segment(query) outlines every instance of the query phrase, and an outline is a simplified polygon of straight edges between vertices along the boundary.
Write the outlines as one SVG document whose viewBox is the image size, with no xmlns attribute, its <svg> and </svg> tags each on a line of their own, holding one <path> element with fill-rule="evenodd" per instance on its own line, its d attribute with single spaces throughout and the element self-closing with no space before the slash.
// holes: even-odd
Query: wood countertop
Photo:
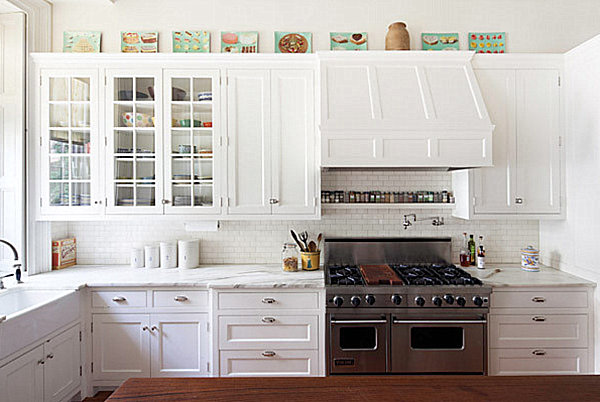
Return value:
<svg viewBox="0 0 600 402">
<path fill-rule="evenodd" d="M 262 401 L 292 402 L 299 401 L 420 401 L 587 401 L 600 401 L 600 376 L 523 376 L 519 377 L 481 376 L 337 376 L 339 377 L 299 378 L 264 377 L 242 378 L 161 378 L 129 379 L 110 397 L 108 401 Z"/>
</svg>

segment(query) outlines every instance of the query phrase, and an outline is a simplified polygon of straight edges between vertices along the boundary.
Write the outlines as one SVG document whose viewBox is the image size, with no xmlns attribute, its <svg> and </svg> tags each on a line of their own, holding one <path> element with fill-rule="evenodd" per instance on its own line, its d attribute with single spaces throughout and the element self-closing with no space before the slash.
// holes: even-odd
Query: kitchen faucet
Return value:
<svg viewBox="0 0 600 402">
<path fill-rule="evenodd" d="M 14 246 L 9 242 L 5 240 L 1 239 L 0 238 L 0 243 L 6 244 L 12 251 L 14 255 L 14 259 L 15 263 L 13 264 L 13 268 L 15 268 L 15 273 L 13 274 L 3 275 L 5 276 L 0 277 L 0 289 L 4 289 L 4 285 L 2 281 L 3 277 L 4 278 L 10 277 L 14 275 L 16 277 L 17 283 L 22 283 L 21 278 L 21 269 L 22 264 L 18 262 L 19 260 L 18 252 Z"/>
<path fill-rule="evenodd" d="M 437 216 L 423 218 L 417 219 L 417 217 L 415 213 L 411 214 L 404 215 L 402 224 L 405 230 L 407 230 L 412 224 L 409 218 L 411 217 L 413 218 L 413 222 L 421 221 L 430 220 L 432 221 L 432 225 L 437 227 L 445 224 L 444 219 L 443 217 Z"/>
</svg>

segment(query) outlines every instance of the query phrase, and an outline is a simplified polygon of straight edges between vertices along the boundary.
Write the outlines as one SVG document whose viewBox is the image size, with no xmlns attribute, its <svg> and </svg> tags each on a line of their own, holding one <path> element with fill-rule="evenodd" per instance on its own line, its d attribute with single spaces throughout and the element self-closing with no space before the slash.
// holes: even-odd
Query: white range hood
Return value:
<svg viewBox="0 0 600 402">
<path fill-rule="evenodd" d="M 454 169 L 492 166 L 492 126 L 470 62 L 475 52 L 379 51 L 363 52 L 319 52 L 321 86 L 321 110 L 320 123 L 323 167 L 336 168 Z"/>
</svg>

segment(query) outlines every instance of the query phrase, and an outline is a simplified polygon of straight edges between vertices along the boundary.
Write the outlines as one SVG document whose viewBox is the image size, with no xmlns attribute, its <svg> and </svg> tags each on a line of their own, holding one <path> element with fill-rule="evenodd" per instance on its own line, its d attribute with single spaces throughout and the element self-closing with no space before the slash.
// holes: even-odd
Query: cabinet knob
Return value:
<svg viewBox="0 0 600 402">
<path fill-rule="evenodd" d="M 546 318 L 542 316 L 536 316 L 532 318 L 533 321 L 538 322 L 542 322 L 546 321 Z"/>
<path fill-rule="evenodd" d="M 262 354 L 264 357 L 272 357 L 276 356 L 276 353 L 273 351 L 266 351 L 262 352 Z"/>
<path fill-rule="evenodd" d="M 98 200 L 93 202 L 95 203 L 93 204 L 97 205 L 101 205 L 103 202 L 100 200 Z"/>
<path fill-rule="evenodd" d="M 142 329 L 142 331 L 148 331 L 149 329 L 149 327 L 147 326 L 143 326 Z"/>
<path fill-rule="evenodd" d="M 184 302 L 189 300 L 187 296 L 184 295 L 174 296 L 174 300 L 178 302 Z"/>
<path fill-rule="evenodd" d="M 543 297 L 534 297 L 530 300 L 532 300 L 532 302 L 537 303 L 543 303 L 545 302 L 545 298 Z"/>
<path fill-rule="evenodd" d="M 546 354 L 546 351 L 544 350 L 536 350 L 532 351 L 532 354 L 538 356 L 542 356 Z"/>
<path fill-rule="evenodd" d="M 268 201 L 270 201 L 270 204 L 275 204 L 279 203 L 279 200 L 275 198 L 272 198 Z"/>
<path fill-rule="evenodd" d="M 518 197 L 516 198 L 515 199 L 515 203 L 518 204 L 523 204 L 523 199 L 519 197 Z"/>
<path fill-rule="evenodd" d="M 276 321 L 277 320 L 273 317 L 263 317 L 261 320 L 262 322 L 267 323 L 272 323 Z"/>
<path fill-rule="evenodd" d="M 162 201 L 163 206 L 164 205 L 169 204 L 170 202 L 170 200 L 164 199 Z"/>
<path fill-rule="evenodd" d="M 270 297 L 266 297 L 262 299 L 262 303 L 267 304 L 273 304 L 277 301 L 273 298 Z"/>
<path fill-rule="evenodd" d="M 42 365 L 45 364 L 45 361 L 42 359 L 38 360 L 37 363 L 38 365 Z"/>
<path fill-rule="evenodd" d="M 53 359 L 54 355 L 51 353 L 47 355 L 46 358 L 49 359 Z"/>
<path fill-rule="evenodd" d="M 123 296 L 116 296 L 112 298 L 113 303 L 114 302 L 118 302 L 117 303 L 126 301 L 126 298 Z"/>
<path fill-rule="evenodd" d="M 155 326 L 152 326 L 151 329 L 152 332 L 157 331 L 158 333 L 159 329 L 159 328 Z"/>
</svg>

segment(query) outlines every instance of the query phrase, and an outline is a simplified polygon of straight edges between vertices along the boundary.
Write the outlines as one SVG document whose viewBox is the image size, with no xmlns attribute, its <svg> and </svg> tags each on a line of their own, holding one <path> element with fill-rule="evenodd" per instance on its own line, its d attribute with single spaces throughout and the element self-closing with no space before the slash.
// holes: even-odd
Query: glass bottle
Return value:
<svg viewBox="0 0 600 402">
<path fill-rule="evenodd" d="M 477 253 L 477 268 L 480 269 L 484 269 L 485 267 L 485 250 L 483 242 L 483 236 L 479 236 L 479 245 Z"/>
<path fill-rule="evenodd" d="M 463 243 L 460 250 L 460 265 L 463 267 L 468 267 L 470 264 L 470 255 L 468 242 L 467 233 L 463 231 Z"/>
<path fill-rule="evenodd" d="M 472 233 L 468 242 L 469 251 L 470 255 L 470 265 L 475 266 L 476 264 L 476 254 L 477 256 L 476 244 L 474 240 L 474 236 Z"/>
<path fill-rule="evenodd" d="M 282 253 L 282 267 L 283 271 L 288 272 L 294 272 L 298 271 L 298 254 L 297 245 L 293 243 L 284 243 Z"/>
</svg>

